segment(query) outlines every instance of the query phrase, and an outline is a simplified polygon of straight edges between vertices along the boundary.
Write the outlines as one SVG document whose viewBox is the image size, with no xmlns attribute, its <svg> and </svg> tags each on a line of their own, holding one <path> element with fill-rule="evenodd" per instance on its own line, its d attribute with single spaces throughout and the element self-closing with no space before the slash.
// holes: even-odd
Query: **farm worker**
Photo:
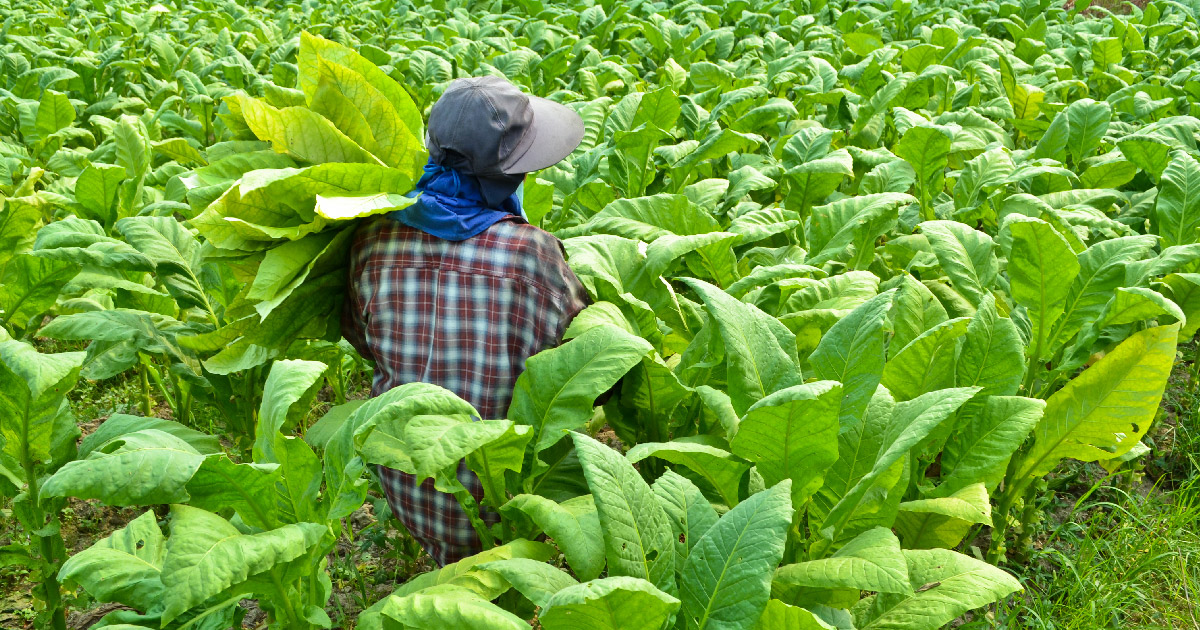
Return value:
<svg viewBox="0 0 1200 630">
<path fill-rule="evenodd" d="M 518 190 L 526 174 L 554 165 L 570 154 L 582 139 L 584 122 L 573 110 L 549 100 L 528 96 L 503 78 L 483 77 L 453 80 L 430 112 L 426 142 L 430 157 L 416 188 L 421 194 L 416 204 L 364 222 L 354 236 L 348 290 L 343 315 L 343 333 L 365 358 L 375 361 L 373 396 L 405 383 L 420 382 L 441 385 L 472 404 L 483 418 L 504 418 L 510 403 L 514 385 L 529 356 L 560 343 L 567 323 L 586 305 L 586 292 L 566 263 L 561 241 L 524 220 Z M 443 566 L 481 551 L 481 544 L 468 518 L 454 497 L 434 490 L 431 478 L 418 485 L 412 475 L 380 466 L 379 473 L 391 509 L 438 564 Z M 477 477 L 460 461 L 457 476 L 478 502 L 484 495 Z M 483 516 L 490 525 L 499 518 L 490 509 Z"/>
</svg>

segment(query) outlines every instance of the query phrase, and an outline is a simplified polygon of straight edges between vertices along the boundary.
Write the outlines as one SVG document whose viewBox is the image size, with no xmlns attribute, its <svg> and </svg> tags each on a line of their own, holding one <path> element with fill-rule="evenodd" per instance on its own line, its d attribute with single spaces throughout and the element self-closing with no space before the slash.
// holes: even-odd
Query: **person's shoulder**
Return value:
<svg viewBox="0 0 1200 630">
<path fill-rule="evenodd" d="M 562 260 L 563 256 L 562 242 L 552 234 L 540 228 L 525 222 L 509 220 L 496 223 L 485 233 L 494 244 L 536 255 L 553 259 Z"/>
<path fill-rule="evenodd" d="M 428 241 L 433 239 L 419 230 L 410 227 L 385 215 L 379 215 L 363 219 L 355 228 L 351 249 L 353 258 L 360 261 L 382 257 L 391 260 L 396 264 L 401 260 L 416 256 L 428 249 Z"/>
<path fill-rule="evenodd" d="M 384 214 L 368 217 L 359 222 L 355 229 L 354 240 L 357 245 L 361 246 L 383 241 L 405 240 L 420 239 L 423 234 L 420 230 L 410 227 Z"/>
<path fill-rule="evenodd" d="M 522 221 L 509 220 L 496 223 L 486 231 L 479 245 L 491 251 L 486 257 L 497 267 L 506 269 L 506 274 L 522 277 L 534 285 L 546 288 L 556 293 L 561 293 L 566 285 L 569 271 L 562 242 L 551 233 Z"/>
</svg>

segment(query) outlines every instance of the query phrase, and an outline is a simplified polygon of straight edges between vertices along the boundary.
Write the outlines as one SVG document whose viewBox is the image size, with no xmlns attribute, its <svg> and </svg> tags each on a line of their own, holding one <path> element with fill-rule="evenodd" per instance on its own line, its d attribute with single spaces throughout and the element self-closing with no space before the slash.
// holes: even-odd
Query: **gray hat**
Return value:
<svg viewBox="0 0 1200 630">
<path fill-rule="evenodd" d="M 543 98 L 528 96 L 513 84 L 500 77 L 485 77 L 457 79 L 450 84 L 431 110 L 427 130 L 427 147 L 433 161 L 479 176 L 515 175 L 532 172 L 554 165 L 570 154 L 579 145 L 585 129 L 581 117 L 570 108 Z"/>
</svg>

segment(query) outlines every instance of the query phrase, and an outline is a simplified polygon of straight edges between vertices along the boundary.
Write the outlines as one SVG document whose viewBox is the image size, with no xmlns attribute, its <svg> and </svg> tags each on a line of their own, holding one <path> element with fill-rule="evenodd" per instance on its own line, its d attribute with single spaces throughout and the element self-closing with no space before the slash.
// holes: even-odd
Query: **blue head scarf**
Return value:
<svg viewBox="0 0 1200 630">
<path fill-rule="evenodd" d="M 436 164 L 431 160 L 424 168 L 424 172 L 411 195 L 419 194 L 419 200 L 412 205 L 388 214 L 393 219 L 437 237 L 451 241 L 462 241 L 479 234 L 495 223 L 511 215 L 524 219 L 521 202 L 515 191 L 489 204 L 488 196 L 497 197 L 510 190 L 515 190 L 516 186 L 504 187 L 514 181 L 519 182 L 519 177 L 503 182 L 482 182 L 475 176 L 463 173 L 449 166 Z"/>
</svg>

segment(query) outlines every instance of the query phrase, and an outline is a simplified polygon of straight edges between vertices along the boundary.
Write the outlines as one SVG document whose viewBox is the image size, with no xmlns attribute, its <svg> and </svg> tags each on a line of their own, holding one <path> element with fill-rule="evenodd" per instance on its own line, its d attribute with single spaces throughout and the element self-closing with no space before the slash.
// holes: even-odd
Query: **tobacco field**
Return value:
<svg viewBox="0 0 1200 630">
<path fill-rule="evenodd" d="M 250 628 L 645 630 L 932 630 L 944 627 L 1034 627 L 1007 607 L 1028 588 L 1013 573 L 1028 561 L 1056 479 L 1080 462 L 1117 476 L 1145 465 L 1171 374 L 1193 370 L 1184 354 L 1200 326 L 1200 3 L 1160 0 L 1110 9 L 1040 0 L 841 1 L 391 0 L 0 0 L 0 582 L 29 594 L 25 628 L 199 629 Z M 338 322 L 356 220 L 405 206 L 426 159 L 424 118 L 450 79 L 490 73 L 576 109 L 587 124 L 582 146 L 563 163 L 527 177 L 522 194 L 529 221 L 558 236 L 593 302 L 569 325 L 565 342 L 528 360 L 505 418 L 481 418 L 469 404 L 440 387 L 413 382 L 368 399 L 371 367 L 342 339 Z M 463 501 L 486 551 L 438 570 L 389 517 L 374 470 L 380 464 L 428 478 Z M 409 556 L 348 612 L 334 592 L 365 568 L 346 556 L 375 538 Z M 80 541 L 72 524 L 85 507 L 115 519 Z M 486 488 L 477 504 L 454 474 L 464 457 Z M 116 390 L 126 397 L 116 410 L 92 404 Z"/>
</svg>

